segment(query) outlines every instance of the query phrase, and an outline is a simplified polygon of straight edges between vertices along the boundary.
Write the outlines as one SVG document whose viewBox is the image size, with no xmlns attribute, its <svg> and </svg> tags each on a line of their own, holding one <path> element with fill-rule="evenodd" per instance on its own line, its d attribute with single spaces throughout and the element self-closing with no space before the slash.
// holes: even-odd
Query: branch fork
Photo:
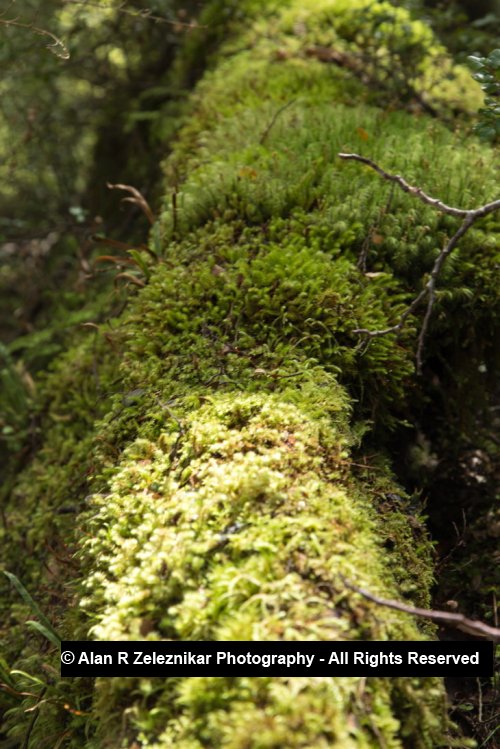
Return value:
<svg viewBox="0 0 500 749">
<path fill-rule="evenodd" d="M 470 210 L 453 207 L 446 204 L 440 200 L 430 196 L 419 187 L 410 185 L 401 175 L 388 173 L 373 160 L 354 153 L 338 153 L 341 159 L 357 161 L 368 166 L 378 173 L 385 180 L 396 184 L 404 191 L 445 214 L 462 219 L 462 223 L 440 252 L 436 259 L 428 280 L 425 285 L 402 314 L 397 324 L 381 330 L 356 329 L 352 332 L 363 336 L 368 340 L 394 333 L 399 333 L 404 326 L 409 316 L 413 313 L 423 300 L 427 297 L 427 307 L 418 339 L 416 362 L 417 373 L 421 375 L 422 369 L 424 342 L 429 326 L 436 298 L 436 285 L 443 265 L 446 259 L 453 251 L 459 241 L 477 220 L 495 211 L 500 209 L 500 199 Z"/>
</svg>

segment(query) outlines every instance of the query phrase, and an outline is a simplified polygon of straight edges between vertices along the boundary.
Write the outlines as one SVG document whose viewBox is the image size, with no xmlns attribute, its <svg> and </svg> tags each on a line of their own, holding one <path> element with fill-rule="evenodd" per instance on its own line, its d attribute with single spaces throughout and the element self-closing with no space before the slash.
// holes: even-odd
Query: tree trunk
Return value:
<svg viewBox="0 0 500 749">
<path fill-rule="evenodd" d="M 411 476 L 415 487 L 437 460 L 422 425 L 432 421 L 437 443 L 446 423 L 450 435 L 462 416 L 474 423 L 458 384 L 447 414 L 439 410 L 434 389 L 447 386 L 446 356 L 457 362 L 472 317 L 483 321 L 475 339 L 475 362 L 463 361 L 456 380 L 482 398 L 483 382 L 476 368 L 490 356 L 487 330 L 495 288 L 491 248 L 479 228 L 463 240 L 462 254 L 442 280 L 442 289 L 424 345 L 423 377 L 414 373 L 417 339 L 425 309 L 418 308 L 400 332 L 365 340 L 356 329 L 382 330 L 395 324 L 416 295 L 444 240 L 456 229 L 454 220 L 400 192 L 364 166 L 338 160 L 338 151 L 360 151 L 450 204 L 465 207 L 493 197 L 494 171 L 486 164 L 475 168 L 488 149 L 464 143 L 425 112 L 453 105 L 460 94 L 464 108 L 476 106 L 477 91 L 472 81 L 457 89 L 466 73 L 448 60 L 427 26 L 390 4 L 324 1 L 315 3 L 268 3 L 232 21 L 231 32 L 191 97 L 188 111 L 167 161 L 164 208 L 136 271 L 140 285 L 119 317 L 82 332 L 41 386 L 41 445 L 19 476 L 4 514 L 10 552 L 5 564 L 47 608 L 45 612 L 65 639 L 296 640 L 406 640 L 436 638 L 434 627 L 398 612 L 379 608 L 345 586 L 344 578 L 382 597 L 429 607 L 434 555 L 416 497 L 408 497 L 396 476 Z M 56 680 L 51 674 L 35 722 L 22 710 L 34 704 L 32 697 L 9 705 L 8 733 L 38 747 L 46 736 L 63 736 L 64 747 L 161 749 L 297 747 L 435 747 L 462 744 L 448 718 L 443 681 L 432 678 L 246 678 Z M 57 653 L 40 654 L 38 634 L 31 641 L 13 609 L 7 654 L 8 664 L 47 680 L 40 663 L 57 664 Z M 186 67 L 204 46 L 204 28 L 190 35 L 171 75 L 185 81 Z M 455 80 L 428 93 L 437 61 Z M 229 3 L 210 3 L 211 23 L 223 23 Z M 472 247 L 479 256 L 474 265 L 466 258 Z M 480 287 L 481 300 L 465 292 Z"/>
</svg>

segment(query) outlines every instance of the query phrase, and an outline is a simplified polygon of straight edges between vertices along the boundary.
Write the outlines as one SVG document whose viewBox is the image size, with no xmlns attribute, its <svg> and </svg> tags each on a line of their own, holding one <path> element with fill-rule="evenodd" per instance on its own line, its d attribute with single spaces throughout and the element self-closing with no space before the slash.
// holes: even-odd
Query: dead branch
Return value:
<svg viewBox="0 0 500 749">
<path fill-rule="evenodd" d="M 412 186 L 399 175 L 389 174 L 377 164 L 369 158 L 361 156 L 357 154 L 339 153 L 339 157 L 346 160 L 356 160 L 369 166 L 382 176 L 385 179 L 399 184 L 403 191 L 418 197 L 425 203 L 430 205 L 436 208 L 442 212 L 452 216 L 463 217 L 473 216 L 475 218 L 480 218 L 500 208 L 500 200 L 489 203 L 477 209 L 470 210 L 455 208 L 447 205 L 441 201 L 428 195 L 419 187 Z"/>
<path fill-rule="evenodd" d="M 418 339 L 416 362 L 417 373 L 421 375 L 425 336 L 428 330 L 436 297 L 436 285 L 443 265 L 446 259 L 454 250 L 458 242 L 477 220 L 495 211 L 500 209 L 500 200 L 493 201 L 477 208 L 469 210 L 452 207 L 435 198 L 431 197 L 419 187 L 412 186 L 401 176 L 397 174 L 390 174 L 369 158 L 352 153 L 338 153 L 341 159 L 358 161 L 373 169 L 386 180 L 398 184 L 404 192 L 416 197 L 426 204 L 448 215 L 463 218 L 462 223 L 440 252 L 436 259 L 428 280 L 423 288 L 401 315 L 398 323 L 382 330 L 356 329 L 352 332 L 365 336 L 368 339 L 374 338 L 401 331 L 407 319 L 416 309 L 424 298 L 428 297 L 427 307 Z"/>
<path fill-rule="evenodd" d="M 491 626 L 477 620 L 472 620 L 467 618 L 463 615 L 439 610 L 431 610 L 413 607 L 391 599 L 383 599 L 353 584 L 341 576 L 344 585 L 349 589 L 378 605 L 404 612 L 417 617 L 426 618 L 441 624 L 453 627 L 473 636 L 486 638 L 496 642 L 500 642 L 500 629 Z"/>
<path fill-rule="evenodd" d="M 16 19 L 6 19 L 0 18 L 0 25 L 8 27 L 14 27 L 28 30 L 37 35 L 45 38 L 50 41 L 47 44 L 47 49 L 59 58 L 66 60 L 70 58 L 70 53 L 64 42 L 51 32 L 33 25 L 20 22 Z"/>
<path fill-rule="evenodd" d="M 117 13 L 139 19 L 148 20 L 158 24 L 165 24 L 180 28 L 192 29 L 197 28 L 207 28 L 200 25 L 195 21 L 191 22 L 182 21 L 181 19 L 169 19 L 164 16 L 155 15 L 152 10 L 148 8 L 136 9 L 130 8 L 123 2 L 119 5 L 115 7 L 111 6 L 104 6 L 91 0 L 63 0 L 64 4 L 79 5 L 94 8 L 103 11 L 112 10 Z"/>
</svg>

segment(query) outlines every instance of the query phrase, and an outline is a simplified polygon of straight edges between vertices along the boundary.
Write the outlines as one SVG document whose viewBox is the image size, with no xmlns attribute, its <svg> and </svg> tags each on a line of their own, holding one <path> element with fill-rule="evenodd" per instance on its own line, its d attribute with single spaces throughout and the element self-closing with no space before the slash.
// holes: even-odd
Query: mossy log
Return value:
<svg viewBox="0 0 500 749">
<path fill-rule="evenodd" d="M 322 2 L 243 3 L 206 73 L 184 107 L 183 122 L 166 162 L 165 208 L 152 233 L 149 253 L 141 253 L 144 288 L 133 294 L 119 317 L 82 331 L 39 386 L 41 441 L 31 461 L 18 475 L 5 509 L 3 565 L 25 584 L 64 638 L 226 640 L 426 639 L 436 637 L 433 627 L 395 611 L 382 611 L 345 587 L 342 576 L 378 595 L 428 607 L 433 579 L 432 546 L 422 519 L 394 478 L 383 435 L 414 419 L 427 397 L 414 369 L 419 312 L 401 335 L 380 337 L 363 346 L 354 330 L 392 325 L 411 298 L 455 221 L 393 190 L 368 169 L 338 161 L 335 154 L 350 147 L 360 150 L 450 203 L 462 206 L 492 197 L 495 176 L 484 146 L 465 141 L 429 116 L 419 102 L 438 64 L 442 67 L 428 105 L 476 107 L 479 89 L 447 56 L 426 25 L 388 3 Z M 443 683 L 439 679 L 281 678 L 109 679 L 62 681 L 56 677 L 57 652 L 41 651 L 39 634 L 27 632 L 21 600 L 5 615 L 5 667 L 23 670 L 4 697 L 8 737 L 35 748 L 52 735 L 59 746 L 110 749 L 338 747 L 426 748 L 465 744 L 448 721 Z M 489 356 L 488 331 L 497 307 L 498 226 L 492 216 L 472 230 L 444 271 L 425 355 L 432 358 L 444 346 L 452 351 L 473 317 L 479 323 L 475 367 Z M 205 42 L 203 26 L 189 37 L 170 75 L 180 87 Z M 376 59 L 400 60 L 398 75 L 407 82 L 404 102 Z M 356 56 L 376 29 L 380 51 L 360 72 Z M 221 23 L 231 2 L 209 3 L 205 16 Z M 469 360 L 463 364 L 464 383 L 478 385 Z M 365 449 L 367 435 L 381 442 L 379 451 Z M 368 256 L 369 271 L 359 268 L 360 252 Z M 37 719 L 23 711 L 37 704 Z M 327 59 L 325 48 L 342 55 Z"/>
</svg>

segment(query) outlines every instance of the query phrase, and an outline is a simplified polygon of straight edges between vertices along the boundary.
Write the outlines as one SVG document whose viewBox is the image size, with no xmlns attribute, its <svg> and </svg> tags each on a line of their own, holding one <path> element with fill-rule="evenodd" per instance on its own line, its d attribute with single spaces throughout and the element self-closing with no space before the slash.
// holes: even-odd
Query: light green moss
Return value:
<svg viewBox="0 0 500 749">
<path fill-rule="evenodd" d="M 151 262 L 148 282 L 119 317 L 61 356 L 39 394 L 40 444 L 32 461 L 19 477 L 6 509 L 2 565 L 18 574 L 65 637 L 254 639 L 431 638 L 434 630 L 391 610 L 380 617 L 372 605 L 344 588 L 340 573 L 373 591 L 428 606 L 432 581 L 431 545 L 419 519 L 386 498 L 398 489 L 385 456 L 355 455 L 362 434 L 375 434 L 383 446 L 388 431 L 411 422 L 426 401 L 413 375 L 416 317 L 400 338 L 382 337 L 363 349 L 353 328 L 382 328 L 396 321 L 455 224 L 405 196 L 394 193 L 373 172 L 336 160 L 338 150 L 361 151 L 450 203 L 469 206 L 491 197 L 496 178 L 487 151 L 424 116 L 388 110 L 386 80 L 375 92 L 348 69 L 327 65 L 305 52 L 309 46 L 337 45 L 345 54 L 355 54 L 387 4 L 371 4 L 367 27 L 359 4 L 322 3 L 276 3 L 259 19 L 260 3 L 251 5 L 251 27 L 218 51 L 217 62 L 192 95 L 190 117 L 166 163 L 166 206 L 152 240 L 164 251 L 158 264 Z M 274 679 L 112 680 L 62 682 L 50 675 L 36 635 L 25 635 L 26 610 L 19 604 L 4 621 L 7 664 L 40 676 L 47 691 L 32 733 L 32 744 L 67 730 L 68 747 L 128 749 L 136 742 L 150 749 L 216 747 L 409 747 L 417 749 L 451 745 L 442 684 L 437 680 Z M 458 339 L 471 319 L 479 320 L 477 347 L 498 311 L 497 256 L 499 223 L 492 217 L 468 236 L 444 272 L 426 352 L 433 357 L 444 340 Z M 410 24 L 399 44 L 411 44 L 420 81 L 443 54 L 427 27 L 391 6 L 398 25 Z M 6 695 L 8 735 L 25 737 L 34 698 Z M 175 71 L 179 77 L 204 35 L 191 37 Z M 367 248 L 370 276 L 360 271 L 357 257 Z M 17 676 L 16 689 L 29 692 L 30 678 Z M 209 4 L 215 18 L 228 4 Z"/>
<path fill-rule="evenodd" d="M 89 569 L 82 605 L 92 619 L 91 635 L 99 639 L 270 640 L 387 639 L 419 639 L 423 636 L 406 616 L 391 611 L 381 619 L 371 606 L 345 588 L 341 574 L 385 596 L 393 595 L 390 564 L 379 542 L 371 497 L 350 478 L 345 466 L 349 442 L 344 395 L 332 379 L 326 401 L 336 416 L 311 418 L 307 395 L 303 397 L 304 409 L 290 403 L 284 395 L 214 395 L 185 421 L 180 430 L 164 433 L 154 442 L 139 440 L 125 451 L 124 460 L 105 494 L 95 495 L 89 517 L 90 536 L 83 549 Z M 145 708 L 140 698 L 131 699 L 131 682 L 124 682 L 119 702 L 127 701 L 131 735 L 135 732 L 150 747 L 256 746 L 377 746 L 381 734 L 388 747 L 402 747 L 407 717 L 391 712 L 394 699 L 406 700 L 409 714 L 419 710 L 420 690 L 425 687 L 429 710 L 443 712 L 443 697 L 436 681 L 423 683 L 410 694 L 403 679 L 388 686 L 384 680 L 371 683 L 366 692 L 359 679 L 200 679 L 174 679 L 166 695 L 143 679 L 138 690 L 152 695 Z M 415 746 L 434 746 L 444 725 L 429 713 L 411 732 Z M 117 684 L 99 681 L 97 715 L 116 700 Z M 105 731 L 115 731 L 118 725 L 108 724 Z M 353 710 L 352 721 L 345 718 Z"/>
</svg>

